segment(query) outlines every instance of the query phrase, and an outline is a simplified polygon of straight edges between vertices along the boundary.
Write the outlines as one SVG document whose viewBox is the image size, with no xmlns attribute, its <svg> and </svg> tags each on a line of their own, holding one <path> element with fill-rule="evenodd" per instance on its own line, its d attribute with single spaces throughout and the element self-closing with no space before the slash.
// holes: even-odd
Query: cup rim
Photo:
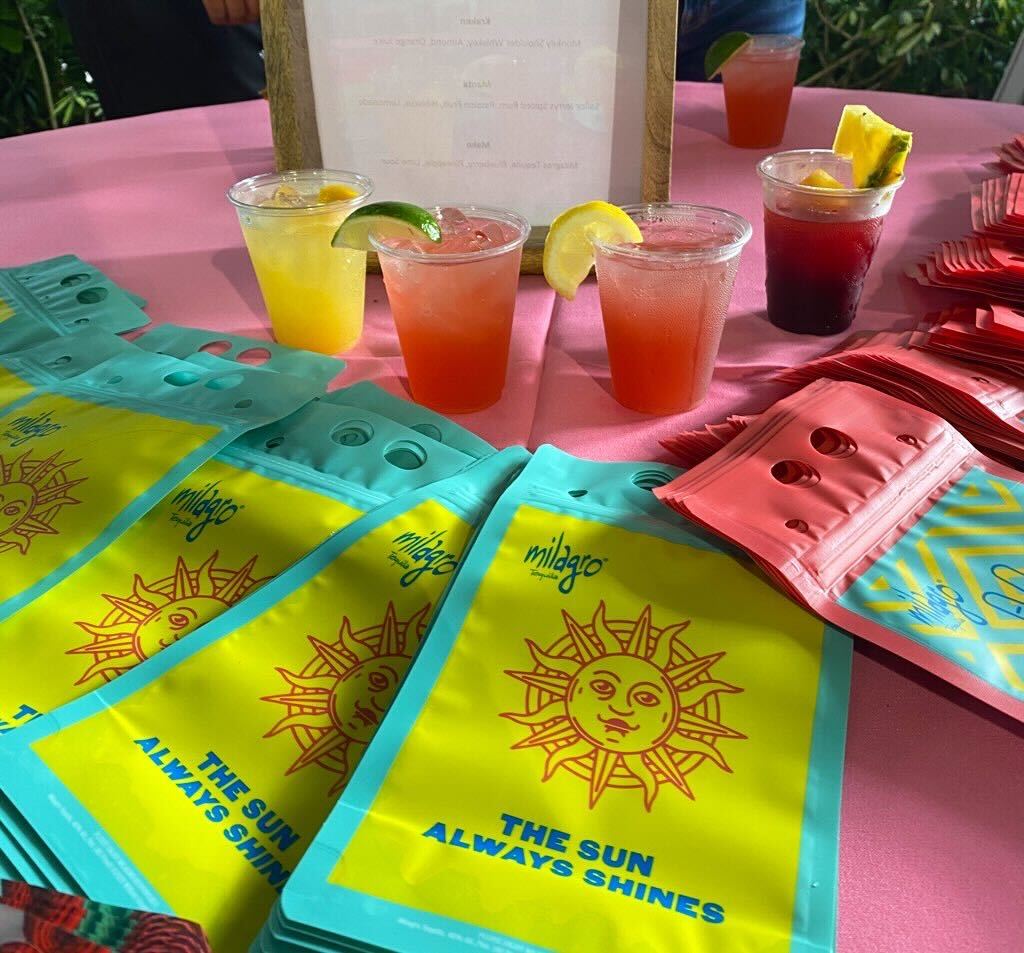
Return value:
<svg viewBox="0 0 1024 953">
<path fill-rule="evenodd" d="M 454 202 L 427 206 L 427 210 L 435 214 L 444 208 L 455 208 L 468 216 L 473 215 L 513 226 L 519 230 L 519 235 L 505 244 L 472 251 L 445 253 L 434 253 L 402 248 L 393 248 L 381 242 L 372 234 L 368 236 L 372 248 L 380 256 L 388 257 L 428 264 L 454 264 L 480 260 L 505 254 L 524 245 L 530 235 L 531 225 L 523 216 L 511 209 L 467 203 Z"/>
<path fill-rule="evenodd" d="M 737 59 L 750 58 L 756 59 L 780 56 L 789 56 L 799 53 L 805 44 L 802 37 L 790 34 L 752 34 L 748 46 L 737 55 Z M 765 41 L 762 45 L 758 47 L 758 41 Z"/>
<path fill-rule="evenodd" d="M 327 210 L 352 209 L 365 202 L 373 192 L 374 184 L 370 177 L 353 171 L 321 168 L 307 168 L 263 173 L 241 179 L 232 185 L 226 192 L 226 197 L 237 209 L 275 216 L 302 216 L 322 213 Z M 328 183 L 336 182 L 357 187 L 362 190 L 359 195 L 347 200 L 340 199 L 321 204 L 291 208 L 278 208 L 256 205 L 236 197 L 239 192 L 276 182 L 283 184 L 304 179 L 319 178 Z"/>
<path fill-rule="evenodd" d="M 681 262 L 696 261 L 714 261 L 730 258 L 739 253 L 752 236 L 753 229 L 749 221 L 736 213 L 719 207 L 699 205 L 687 203 L 654 202 L 621 206 L 622 210 L 636 221 L 635 214 L 660 210 L 682 211 L 705 215 L 710 213 L 719 218 L 724 218 L 740 235 L 730 243 L 711 248 L 673 251 L 664 250 L 652 251 L 644 248 L 643 244 L 624 244 L 591 239 L 593 247 L 603 253 L 649 261 Z"/>
<path fill-rule="evenodd" d="M 811 157 L 818 156 L 837 157 L 836 153 L 828 149 L 804 149 L 800 150 L 786 150 L 767 156 L 757 164 L 757 170 L 762 181 L 806 195 L 841 197 L 866 197 L 872 195 L 880 195 L 889 191 L 894 192 L 904 184 L 905 176 L 901 175 L 897 181 L 883 186 L 859 188 L 849 187 L 837 188 L 827 188 L 786 181 L 768 171 L 767 164 L 780 157 L 801 156 Z"/>
</svg>

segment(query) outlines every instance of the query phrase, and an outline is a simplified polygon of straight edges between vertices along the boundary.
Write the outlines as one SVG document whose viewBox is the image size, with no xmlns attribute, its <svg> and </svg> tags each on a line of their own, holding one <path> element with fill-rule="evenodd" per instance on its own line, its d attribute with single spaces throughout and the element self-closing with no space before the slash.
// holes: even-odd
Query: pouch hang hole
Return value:
<svg viewBox="0 0 1024 953">
<path fill-rule="evenodd" d="M 198 375 L 188 371 L 180 370 L 169 373 L 163 378 L 164 382 L 177 387 L 188 386 L 194 384 L 200 379 Z"/>
<path fill-rule="evenodd" d="M 374 429 L 368 422 L 360 420 L 352 420 L 341 423 L 334 427 L 330 433 L 330 439 L 341 446 L 354 447 L 367 444 L 374 437 Z"/>
<path fill-rule="evenodd" d="M 95 287 L 93 288 L 87 288 L 82 290 L 76 294 L 76 300 L 81 304 L 98 304 L 107 298 L 109 293 L 107 289 L 102 287 Z"/>
<path fill-rule="evenodd" d="M 820 481 L 820 475 L 815 468 L 804 462 L 790 459 L 779 461 L 771 467 L 771 476 L 778 482 L 788 486 L 807 488 L 817 485 Z"/>
<path fill-rule="evenodd" d="M 241 384 L 245 379 L 244 375 L 236 373 L 217 377 L 206 381 L 204 386 L 210 389 L 217 390 L 226 390 L 234 388 Z"/>
<path fill-rule="evenodd" d="M 252 366 L 261 366 L 267 363 L 272 357 L 270 350 L 264 347 L 252 347 L 243 351 L 236 356 L 235 360 L 240 363 Z"/>
<path fill-rule="evenodd" d="M 232 349 L 232 344 L 225 340 L 214 340 L 203 345 L 199 348 L 197 353 L 206 353 L 215 356 L 222 356 Z"/>
<path fill-rule="evenodd" d="M 671 476 L 663 471 L 655 469 L 646 469 L 638 471 L 632 475 L 631 480 L 632 484 L 641 490 L 652 491 L 671 482 Z"/>
<path fill-rule="evenodd" d="M 404 470 L 414 470 L 420 468 L 426 463 L 427 455 L 423 447 L 411 441 L 405 440 L 400 440 L 392 443 L 385 448 L 384 459 L 391 465 Z"/>
<path fill-rule="evenodd" d="M 856 453 L 858 448 L 856 442 L 846 434 L 841 431 L 828 427 L 820 427 L 812 431 L 809 438 L 812 448 L 822 455 L 838 459 L 849 457 Z"/>
<path fill-rule="evenodd" d="M 442 433 L 439 428 L 429 423 L 420 423 L 412 425 L 410 429 L 414 430 L 430 439 L 440 443 L 444 443 Z"/>
</svg>

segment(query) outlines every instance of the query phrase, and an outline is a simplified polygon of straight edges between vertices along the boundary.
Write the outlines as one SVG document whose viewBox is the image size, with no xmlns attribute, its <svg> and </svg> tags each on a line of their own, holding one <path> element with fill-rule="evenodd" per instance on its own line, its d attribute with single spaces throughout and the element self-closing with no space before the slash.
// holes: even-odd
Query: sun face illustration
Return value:
<svg viewBox="0 0 1024 953">
<path fill-rule="evenodd" d="M 173 574 L 148 584 L 136 573 L 129 595 L 102 595 L 112 608 L 98 624 L 81 621 L 75 623 L 93 638 L 89 643 L 69 650 L 68 654 L 93 655 L 93 661 L 75 684 L 82 684 L 96 676 L 108 681 L 161 651 L 236 603 L 252 589 L 266 582 L 269 578 L 255 578 L 252 573 L 257 557 L 253 557 L 237 570 L 217 566 L 219 553 L 215 551 L 205 562 L 192 570 L 179 555 Z"/>
<path fill-rule="evenodd" d="M 287 713 L 265 734 L 265 738 L 289 731 L 301 751 L 287 771 L 286 775 L 315 763 L 339 776 L 328 792 L 332 796 L 344 787 L 386 712 L 425 632 L 430 605 L 426 605 L 404 622 L 398 620 L 393 604 L 389 603 L 382 623 L 353 632 L 349 618 L 343 618 L 337 639 L 332 644 L 307 635 L 315 655 L 300 672 L 294 673 L 281 668 L 276 669 L 289 686 L 289 692 L 263 697 L 265 701 L 285 706 Z"/>
<path fill-rule="evenodd" d="M 526 645 L 535 664 L 532 670 L 505 672 L 526 685 L 525 711 L 501 715 L 528 728 L 529 734 L 512 747 L 518 749 L 542 747 L 547 754 L 542 781 L 548 781 L 560 767 L 589 782 L 589 805 L 592 809 L 608 788 L 642 788 L 645 809 L 650 812 L 661 786 L 668 783 L 691 799 L 695 797 L 686 777 L 708 760 L 727 772 L 732 771 L 718 745 L 725 739 L 740 740 L 747 736 L 722 724 L 718 695 L 741 692 L 741 688 L 713 678 L 709 670 L 726 655 L 722 652 L 699 656 L 680 639 L 690 620 L 658 629 L 652 625 L 649 605 L 636 620 L 607 620 L 604 602 L 600 602 L 589 625 L 580 623 L 563 611 L 566 632 L 545 650 L 527 638 Z"/>
<path fill-rule="evenodd" d="M 46 458 L 33 459 L 26 453 L 8 462 L 0 454 L 0 553 L 16 550 L 22 554 L 26 553 L 33 538 L 38 535 L 55 535 L 59 532 L 51 523 L 63 506 L 81 503 L 68 494 L 71 489 L 84 482 L 86 478 L 70 479 L 66 471 L 80 460 L 61 460 L 59 451 Z"/>
</svg>

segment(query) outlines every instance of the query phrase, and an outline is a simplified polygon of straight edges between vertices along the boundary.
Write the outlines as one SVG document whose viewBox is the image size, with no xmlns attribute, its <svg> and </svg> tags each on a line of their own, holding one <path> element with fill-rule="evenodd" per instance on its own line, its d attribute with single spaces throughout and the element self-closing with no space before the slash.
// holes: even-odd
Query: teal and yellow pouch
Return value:
<svg viewBox="0 0 1024 953">
<path fill-rule="evenodd" d="M 119 538 L 50 589 L 9 617 L 0 628 L 0 655 L 8 663 L 0 669 L 0 736 L 110 681 L 228 609 L 361 515 L 404 493 L 465 469 L 473 458 L 360 407 L 313 401 L 283 420 L 244 434 L 177 485 Z"/>
<path fill-rule="evenodd" d="M 37 387 L 0 411 L 0 609 L 1 622 L 89 560 L 144 515 L 165 493 L 243 432 L 286 416 L 315 396 L 316 388 L 295 378 L 234 365 L 227 369 L 208 370 L 191 363 L 134 349 L 135 353 L 116 355 L 68 379 Z M 59 339 L 66 347 L 77 335 Z"/>
<path fill-rule="evenodd" d="M 27 395 L 36 387 L 69 379 L 116 355 L 130 355 L 138 352 L 133 344 L 101 328 L 89 328 L 64 336 L 47 336 L 33 344 L 21 347 L 17 342 L 23 339 L 19 329 L 33 322 L 17 316 L 0 325 L 0 409 Z M 5 346 L 8 342 L 13 346 L 8 350 Z"/>
<path fill-rule="evenodd" d="M 246 950 L 283 886 L 360 759 L 424 637 L 432 613 L 454 575 L 475 527 L 529 454 L 514 447 L 478 461 L 456 475 L 403 494 L 344 527 L 306 557 L 207 624 L 119 678 L 5 736 L 0 747 L 0 784 L 12 807 L 61 862 L 81 891 L 97 900 L 176 914 L 201 923 L 218 951 Z"/>
<path fill-rule="evenodd" d="M 62 335 L 87 327 L 99 327 L 114 333 L 125 333 L 145 326 L 150 320 L 142 310 L 144 300 L 123 290 L 96 268 L 73 255 L 65 255 L 21 266 L 0 269 L 0 324 L 15 316 L 27 316 L 41 329 L 52 334 Z M 24 344 L 39 343 L 41 337 Z"/>
<path fill-rule="evenodd" d="M 775 950 L 834 950 L 839 809 L 851 654 L 850 641 L 789 601 L 732 556 L 688 531 L 649 491 L 677 473 L 661 465 L 589 463 L 543 446 L 495 507 L 476 539 L 414 666 L 354 777 L 292 877 L 255 949 L 383 949 L 429 953 L 461 948 L 582 951 Z"/>
</svg>

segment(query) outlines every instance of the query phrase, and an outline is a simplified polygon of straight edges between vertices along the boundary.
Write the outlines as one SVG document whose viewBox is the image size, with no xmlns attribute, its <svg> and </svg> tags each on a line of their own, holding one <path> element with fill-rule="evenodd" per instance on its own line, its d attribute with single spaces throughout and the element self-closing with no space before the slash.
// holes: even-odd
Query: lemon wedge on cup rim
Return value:
<svg viewBox="0 0 1024 953">
<path fill-rule="evenodd" d="M 594 241 L 605 243 L 640 243 L 644 240 L 640 229 L 630 216 L 619 207 L 603 201 L 591 201 L 568 209 L 559 214 L 551 224 L 545 242 L 543 256 L 543 272 L 548 284 L 560 295 L 569 300 L 573 299 L 579 286 L 588 275 L 595 262 Z"/>
</svg>

